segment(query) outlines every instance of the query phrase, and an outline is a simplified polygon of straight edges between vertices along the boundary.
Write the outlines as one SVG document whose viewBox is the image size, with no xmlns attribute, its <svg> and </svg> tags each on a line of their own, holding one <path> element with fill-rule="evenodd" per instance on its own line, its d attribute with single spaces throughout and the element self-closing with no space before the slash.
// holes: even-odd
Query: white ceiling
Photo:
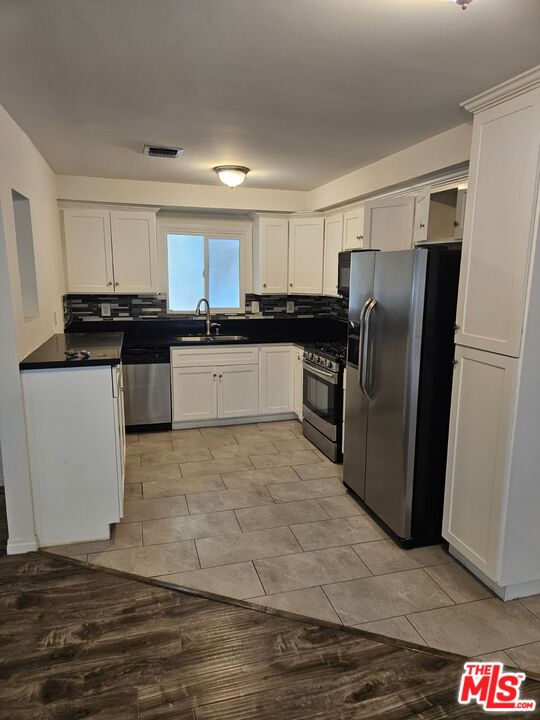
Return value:
<svg viewBox="0 0 540 720">
<path fill-rule="evenodd" d="M 216 164 L 235 163 L 252 167 L 247 183 L 252 187 L 309 189 L 469 119 L 459 102 L 540 62 L 540 0 L 475 0 L 466 12 L 447 0 L 0 0 L 0 101 L 34 141 L 56 173 L 213 184 L 218 182 L 210 169 Z M 177 161 L 150 159 L 140 154 L 145 143 L 185 146 L 184 156 Z"/>
</svg>

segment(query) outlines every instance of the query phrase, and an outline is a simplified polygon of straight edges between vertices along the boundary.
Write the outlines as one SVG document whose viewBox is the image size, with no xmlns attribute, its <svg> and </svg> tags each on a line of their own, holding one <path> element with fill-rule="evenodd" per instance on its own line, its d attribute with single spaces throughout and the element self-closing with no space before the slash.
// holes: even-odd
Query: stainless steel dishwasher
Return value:
<svg viewBox="0 0 540 720">
<path fill-rule="evenodd" d="M 171 401 L 170 356 L 169 349 L 150 346 L 125 347 L 122 354 L 124 381 L 125 419 L 127 429 L 131 431 L 144 430 L 167 430 L 171 428 Z"/>
</svg>

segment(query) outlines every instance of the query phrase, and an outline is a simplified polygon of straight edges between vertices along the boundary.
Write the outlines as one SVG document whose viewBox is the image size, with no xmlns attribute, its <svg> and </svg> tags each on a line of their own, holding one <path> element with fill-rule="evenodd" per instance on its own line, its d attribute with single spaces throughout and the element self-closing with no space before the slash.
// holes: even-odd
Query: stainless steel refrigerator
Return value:
<svg viewBox="0 0 540 720">
<path fill-rule="evenodd" d="M 404 546 L 428 544 L 440 540 L 453 364 L 455 318 L 460 259 L 459 249 L 451 247 L 431 247 L 408 251 L 353 253 L 351 261 L 345 412 L 344 483 Z"/>
</svg>

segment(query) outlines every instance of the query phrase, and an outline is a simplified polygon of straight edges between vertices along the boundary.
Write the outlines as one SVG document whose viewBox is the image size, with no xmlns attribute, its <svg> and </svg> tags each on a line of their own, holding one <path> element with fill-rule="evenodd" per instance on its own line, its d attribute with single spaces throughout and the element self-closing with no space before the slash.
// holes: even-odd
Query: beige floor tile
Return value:
<svg viewBox="0 0 540 720">
<path fill-rule="evenodd" d="M 124 499 L 129 500 L 142 499 L 142 483 L 126 483 L 124 487 Z"/>
<path fill-rule="evenodd" d="M 135 433 L 126 433 L 126 446 L 131 445 L 137 444 L 139 441 L 139 434 Z"/>
<path fill-rule="evenodd" d="M 199 555 L 201 567 L 207 567 L 230 564 L 268 557 L 297 553 L 302 550 L 288 527 L 279 527 L 271 529 L 255 531 L 238 535 L 229 535 L 203 539 L 195 541 Z"/>
<path fill-rule="evenodd" d="M 507 653 L 503 651 L 497 651 L 481 655 L 477 655 L 475 659 L 487 662 L 499 662 L 503 663 L 506 667 L 517 667 L 517 663 L 513 661 Z"/>
<path fill-rule="evenodd" d="M 300 465 L 304 463 L 311 463 L 316 461 L 316 455 L 311 451 L 297 451 L 299 452 L 281 453 L 273 455 L 250 455 L 252 461 L 254 466 L 259 469 L 289 465 Z"/>
<path fill-rule="evenodd" d="M 341 623 L 321 588 L 317 587 L 312 588 L 295 590 L 287 592 L 253 598 L 251 598 L 251 602 L 268 607 L 322 620 L 337 623 Z"/>
<path fill-rule="evenodd" d="M 208 437 L 219 437 L 225 435 L 245 435 L 249 436 L 260 433 L 256 424 L 238 424 L 236 425 L 231 425 L 211 427 L 201 428 L 200 430 L 202 435 Z"/>
<path fill-rule="evenodd" d="M 410 551 L 401 549 L 391 539 L 385 539 L 372 542 L 364 543 L 357 545 L 352 547 L 374 575 L 378 575 L 419 568 L 421 565 L 414 557 Z"/>
<path fill-rule="evenodd" d="M 329 497 L 324 497 L 316 499 L 318 502 L 328 515 L 332 518 L 350 517 L 352 516 L 365 514 L 365 512 L 357 501 L 347 494 Z"/>
<path fill-rule="evenodd" d="M 172 478 L 181 478 L 180 467 L 177 463 L 172 465 L 159 465 L 157 466 L 147 465 L 126 471 L 126 484 L 144 482 L 148 481 Z"/>
<path fill-rule="evenodd" d="M 540 595 L 533 595 L 535 596 L 530 596 L 519 600 L 520 603 L 529 610 L 537 617 L 540 618 Z"/>
<path fill-rule="evenodd" d="M 121 523 L 136 522 L 146 520 L 180 516 L 189 514 L 185 497 L 183 496 L 156 498 L 128 501 L 124 503 L 124 516 Z"/>
<path fill-rule="evenodd" d="M 422 567 L 426 567 L 446 563 L 451 563 L 455 561 L 453 559 L 449 554 L 440 544 L 412 549 L 409 551 L 412 556 Z"/>
<path fill-rule="evenodd" d="M 495 597 L 441 609 L 418 613 L 409 616 L 409 620 L 430 646 L 469 656 L 475 656 L 540 640 L 540 620 L 536 619 L 516 601 L 504 602 Z"/>
<path fill-rule="evenodd" d="M 111 536 L 109 540 L 103 540 L 81 543 L 73 543 L 68 545 L 49 547 L 45 549 L 56 554 L 68 555 L 72 558 L 74 554 L 85 555 L 89 553 L 102 552 L 118 549 L 142 546 L 142 526 L 140 522 L 133 522 L 125 524 L 116 524 L 111 527 Z"/>
<path fill-rule="evenodd" d="M 248 531 L 296 524 L 297 523 L 308 522 L 327 518 L 326 514 L 314 499 L 304 501 L 267 505 L 260 507 L 255 507 L 236 510 L 236 515 L 243 531 Z"/>
<path fill-rule="evenodd" d="M 301 434 L 303 433 L 302 423 L 297 420 L 283 420 L 279 421 L 273 421 L 258 423 L 257 426 L 262 432 L 273 432 L 277 430 L 284 431 L 282 430 L 290 431 Z"/>
<path fill-rule="evenodd" d="M 359 542 L 366 542 L 381 537 L 382 532 L 366 515 L 348 518 L 332 519 L 290 526 L 292 531 L 302 547 L 306 551 L 351 544 Z"/>
<path fill-rule="evenodd" d="M 422 645 L 427 645 L 405 616 L 398 617 L 375 621 L 363 624 L 359 624 L 354 626 L 360 629 L 397 639 Z"/>
<path fill-rule="evenodd" d="M 125 465 L 126 473 L 131 470 L 135 470 L 141 468 L 141 459 L 139 455 L 135 455 L 133 456 L 127 456 Z"/>
<path fill-rule="evenodd" d="M 202 475 L 189 478 L 181 478 L 157 480 L 143 483 L 143 496 L 146 498 L 167 497 L 180 495 L 184 495 L 190 493 L 202 492 L 226 489 L 219 474 L 210 474 L 208 475 Z"/>
<path fill-rule="evenodd" d="M 167 441 L 163 440 L 147 439 L 144 435 L 145 439 L 141 439 L 138 443 L 133 443 L 126 446 L 127 455 L 141 455 L 145 453 L 173 451 L 173 445 L 171 440 Z"/>
<path fill-rule="evenodd" d="M 439 565 L 425 568 L 425 570 L 442 588 L 452 599 L 457 604 L 486 598 L 494 596 L 490 590 L 489 590 L 469 572 L 457 563 L 447 563 Z"/>
<path fill-rule="evenodd" d="M 153 437 L 157 437 L 161 436 L 165 439 L 174 441 L 186 440 L 190 438 L 196 438 L 201 437 L 201 433 L 199 429 L 195 428 L 194 429 L 174 430 L 166 432 L 161 432 L 153 433 Z"/>
<path fill-rule="evenodd" d="M 294 462 L 290 463 L 299 476 L 303 480 L 311 480 L 330 477 L 340 477 L 341 470 L 341 466 L 337 464 L 326 461 L 305 464 L 303 463 L 297 466 Z"/>
<path fill-rule="evenodd" d="M 257 455 L 261 454 L 277 454 L 277 449 L 271 442 L 254 440 L 253 442 L 247 442 L 241 445 L 240 444 L 224 446 L 212 449 L 211 452 L 214 459 L 218 460 L 224 458 L 244 457 L 253 454 Z"/>
<path fill-rule="evenodd" d="M 512 663 L 527 671 L 540 674 L 540 642 L 535 642 L 516 647 L 508 648 L 506 652 L 510 659 L 510 663 Z"/>
<path fill-rule="evenodd" d="M 286 453 L 308 450 L 316 451 L 315 446 L 307 439 L 302 437 L 298 437 L 293 440 L 275 440 L 273 443 L 279 452 Z"/>
<path fill-rule="evenodd" d="M 451 600 L 430 577 L 422 569 L 418 569 L 338 583 L 324 586 L 325 591 L 337 613 L 345 624 L 356 625 L 429 609 L 439 608 L 452 604 Z M 419 628 L 414 628 L 424 637 Z"/>
<path fill-rule="evenodd" d="M 296 500 L 311 499 L 345 494 L 346 491 L 341 481 L 337 478 L 322 478 L 317 480 L 307 481 L 301 481 L 272 484 L 267 485 L 268 490 L 277 503 L 288 502 Z"/>
<path fill-rule="evenodd" d="M 298 482 L 298 477 L 289 465 L 281 467 L 255 470 L 248 470 L 220 473 L 224 483 L 228 488 L 239 487 L 243 487 L 247 485 L 265 485 L 275 483 L 279 483 Z"/>
<path fill-rule="evenodd" d="M 251 507 L 255 507 L 261 505 L 273 504 L 272 499 L 264 487 L 258 487 L 254 486 L 250 488 L 236 488 L 229 490 L 190 494 L 186 496 L 190 514 L 197 514 L 224 510 L 228 510 Z"/>
<path fill-rule="evenodd" d="M 285 556 L 258 560 L 254 563 L 266 593 L 271 594 L 370 576 L 369 571 L 350 547 L 337 547 Z"/>
<path fill-rule="evenodd" d="M 264 592 L 251 562 L 244 562 L 219 567 L 207 568 L 158 577 L 158 579 L 184 587 L 238 599 L 246 599 Z"/>
<path fill-rule="evenodd" d="M 192 462 L 182 463 L 180 466 L 183 477 L 189 477 L 212 473 L 222 473 L 254 468 L 249 457 L 236 457 L 234 458 L 225 458 L 218 460 L 205 460 L 197 462 Z"/>
<path fill-rule="evenodd" d="M 240 444 L 248 443 L 253 441 L 254 437 L 262 437 L 266 441 L 274 442 L 283 441 L 291 441 L 297 439 L 297 437 L 293 432 L 286 430 L 279 430 L 271 429 L 264 432 L 259 430 L 259 436 L 254 436 L 253 432 L 252 434 L 247 433 L 241 434 L 235 433 L 235 437 Z"/>
<path fill-rule="evenodd" d="M 212 449 L 217 448 L 231 446 L 237 446 L 238 444 L 234 436 L 230 433 L 217 436 L 204 436 L 202 435 L 176 439 L 173 439 L 173 446 L 175 450 L 180 450 L 202 448 Z"/>
<path fill-rule="evenodd" d="M 180 542 L 161 545 L 145 546 L 133 549 L 115 550 L 109 552 L 90 554 L 87 562 L 147 577 L 162 575 L 195 569 L 199 567 L 194 541 L 190 541 Z"/>
<path fill-rule="evenodd" d="M 142 468 L 146 465 L 157 466 L 193 462 L 198 461 L 211 460 L 212 456 L 208 448 L 186 448 L 181 450 L 161 451 L 146 453 L 141 456 Z"/>
<path fill-rule="evenodd" d="M 144 545 L 152 545 L 176 542 L 184 540 L 208 537 L 219 535 L 240 533 L 241 531 L 233 511 L 225 511 L 204 514 L 145 521 L 143 525 L 143 539 Z"/>
</svg>

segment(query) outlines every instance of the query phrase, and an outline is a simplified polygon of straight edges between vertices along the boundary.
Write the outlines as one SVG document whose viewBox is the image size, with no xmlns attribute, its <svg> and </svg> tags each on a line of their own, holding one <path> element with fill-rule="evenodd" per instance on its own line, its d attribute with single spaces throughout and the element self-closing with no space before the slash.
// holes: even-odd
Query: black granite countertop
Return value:
<svg viewBox="0 0 540 720">
<path fill-rule="evenodd" d="M 120 363 L 122 350 L 123 338 L 123 332 L 76 332 L 78 333 L 55 334 L 20 362 L 21 371 L 27 370 L 53 368 L 62 368 L 88 366 L 116 365 Z M 78 359 L 68 359 L 64 353 L 77 350 L 87 350 L 90 354 L 88 358 Z"/>
</svg>

